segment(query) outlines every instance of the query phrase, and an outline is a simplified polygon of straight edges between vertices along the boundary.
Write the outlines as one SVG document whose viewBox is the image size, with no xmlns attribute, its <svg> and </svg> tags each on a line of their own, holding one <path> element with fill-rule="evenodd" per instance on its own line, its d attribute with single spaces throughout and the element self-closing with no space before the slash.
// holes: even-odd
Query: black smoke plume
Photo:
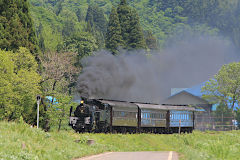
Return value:
<svg viewBox="0 0 240 160">
<path fill-rule="evenodd" d="M 115 56 L 106 51 L 101 51 L 83 60 L 84 67 L 78 79 L 77 90 L 80 95 L 85 97 L 111 99 L 129 101 L 142 102 L 161 103 L 161 101 L 169 96 L 171 88 L 187 88 L 205 81 L 214 76 L 224 63 L 225 64 L 234 61 L 238 61 L 239 57 L 235 52 L 232 45 L 227 41 L 220 38 L 206 37 L 202 37 L 193 39 L 182 41 L 172 47 L 170 47 L 160 52 L 147 53 L 143 51 L 123 51 L 119 55 Z"/>
</svg>

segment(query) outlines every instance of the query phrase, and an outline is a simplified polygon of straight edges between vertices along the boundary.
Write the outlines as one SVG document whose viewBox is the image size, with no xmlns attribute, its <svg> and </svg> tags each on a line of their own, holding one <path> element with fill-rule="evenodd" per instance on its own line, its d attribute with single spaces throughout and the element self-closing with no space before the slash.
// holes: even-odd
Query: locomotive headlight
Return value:
<svg viewBox="0 0 240 160">
<path fill-rule="evenodd" d="M 85 101 L 81 100 L 80 103 L 83 104 L 84 102 Z"/>
</svg>

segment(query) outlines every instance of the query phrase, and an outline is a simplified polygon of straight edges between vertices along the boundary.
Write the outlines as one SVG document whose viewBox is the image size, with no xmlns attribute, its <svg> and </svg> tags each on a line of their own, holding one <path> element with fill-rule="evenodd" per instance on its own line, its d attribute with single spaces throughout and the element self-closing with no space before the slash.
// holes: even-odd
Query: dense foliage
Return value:
<svg viewBox="0 0 240 160">
<path fill-rule="evenodd" d="M 110 50 L 113 54 L 117 54 L 118 52 L 119 47 L 123 46 L 124 44 L 122 35 L 122 31 L 120 25 L 118 16 L 117 11 L 115 7 L 113 7 L 109 18 L 109 22 L 107 30 L 106 41 L 105 40 L 106 46 L 106 48 Z"/>
<path fill-rule="evenodd" d="M 239 37 L 240 27 L 239 22 L 240 16 L 239 11 L 240 6 L 238 0 L 205 0 L 201 1 L 183 0 L 172 0 L 168 1 L 162 0 L 134 0 L 130 1 L 110 0 L 63 0 L 59 1 L 49 0 L 30 0 L 32 5 L 31 12 L 33 16 L 39 39 L 41 39 L 41 44 L 44 44 L 46 50 L 56 51 L 58 45 L 63 45 L 64 37 L 70 34 L 65 32 L 70 32 L 73 34 L 77 34 L 80 32 L 90 31 L 98 42 L 100 48 L 104 48 L 104 38 L 107 27 L 106 19 L 110 20 L 109 16 L 111 12 L 112 6 L 116 7 L 125 6 L 126 15 L 130 8 L 136 10 L 139 15 L 141 25 L 144 31 L 151 31 L 158 41 L 158 47 L 163 48 L 166 44 L 168 39 L 172 37 L 184 35 L 183 31 L 187 31 L 191 36 L 197 33 L 203 35 L 207 34 L 213 35 L 220 34 L 226 36 L 234 42 L 236 46 L 239 46 L 240 36 Z M 43 27 L 39 27 L 41 23 Z M 131 12 L 130 14 L 135 14 Z"/>
<path fill-rule="evenodd" d="M 240 99 L 240 63 L 235 62 L 227 65 L 224 65 L 214 77 L 214 78 L 209 80 L 202 89 L 203 94 L 204 93 L 203 97 L 211 102 L 216 103 L 222 104 L 229 107 L 232 110 L 234 110 L 235 106 L 239 103 Z"/>
<path fill-rule="evenodd" d="M 240 98 L 240 63 L 235 62 L 227 65 L 223 65 L 219 72 L 215 75 L 213 79 L 211 79 L 207 82 L 205 84 L 202 89 L 203 95 L 204 93 L 203 98 L 204 98 L 213 104 L 219 104 L 216 111 L 216 114 L 224 116 L 234 116 L 238 122 L 240 122 L 240 110 L 239 106 Z M 240 123 L 237 125 L 240 126 Z"/>
<path fill-rule="evenodd" d="M 119 53 L 119 48 L 130 49 L 137 49 L 156 50 L 164 48 L 167 44 L 171 44 L 175 41 L 181 41 L 183 36 L 222 35 L 228 39 L 232 40 L 236 46 L 240 48 L 240 0 L 132 0 L 130 1 L 124 0 L 12 0 L 0 0 L 0 93 L 0 119 L 13 120 L 22 118 L 33 125 L 36 118 L 35 108 L 36 110 L 35 96 L 41 93 L 55 97 L 57 93 L 64 95 L 72 95 L 77 76 L 81 70 L 81 59 L 87 56 L 92 55 L 95 50 L 108 49 L 114 54 Z M 205 90 L 210 92 L 207 97 L 216 101 L 224 107 L 230 103 L 232 108 L 239 100 L 239 84 L 240 80 L 238 76 L 239 70 L 238 62 L 228 66 L 224 66 L 217 76 L 206 85 Z M 40 118 L 46 125 L 52 115 L 48 113 L 48 106 L 43 104 L 40 109 Z M 216 95 L 215 90 L 218 90 L 220 94 Z M 39 57 L 40 49 L 43 54 Z M 35 61 L 36 57 L 40 65 Z M 240 116 L 240 110 L 236 114 Z"/>
<path fill-rule="evenodd" d="M 142 49 L 146 48 L 142 29 L 140 23 L 138 15 L 135 9 L 132 8 L 128 6 L 125 0 L 121 0 L 120 4 L 118 5 L 117 10 L 113 7 L 110 15 L 107 32 L 106 41 L 106 48 L 110 50 L 115 54 L 116 54 L 119 47 L 123 47 L 126 49 Z"/>
<path fill-rule="evenodd" d="M 6 51 L 0 50 L 0 96 L 0 120 L 16 120 L 22 117 L 26 122 L 31 123 L 34 121 L 36 113 L 35 102 L 36 97 L 35 96 L 41 92 L 39 83 L 40 83 L 41 78 L 37 71 L 38 66 L 36 61 L 35 61 L 34 57 L 26 48 L 21 48 L 14 53 L 10 51 Z"/>
<path fill-rule="evenodd" d="M 29 49 L 33 53 L 37 53 L 38 51 L 38 46 L 32 19 L 29 13 L 29 6 L 28 1 L 24 0 L 20 0 L 16 1 L 14 0 L 0 0 L 0 49 L 17 51 L 16 50 L 20 47 L 25 47 Z"/>
</svg>

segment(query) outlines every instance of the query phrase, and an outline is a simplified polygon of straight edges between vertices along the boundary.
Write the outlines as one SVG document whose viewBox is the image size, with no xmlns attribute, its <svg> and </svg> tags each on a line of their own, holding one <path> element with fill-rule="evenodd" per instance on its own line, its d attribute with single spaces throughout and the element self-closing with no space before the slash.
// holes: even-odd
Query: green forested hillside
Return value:
<svg viewBox="0 0 240 160">
<path fill-rule="evenodd" d="M 141 24 L 145 33 L 151 30 L 156 38 L 157 36 L 158 42 L 160 47 L 164 47 L 167 39 L 172 36 L 178 34 L 183 34 L 183 31 L 187 30 L 191 34 L 197 33 L 215 35 L 220 34 L 226 36 L 234 42 L 236 46 L 239 46 L 240 36 L 239 37 L 240 27 L 239 22 L 240 17 L 239 12 L 240 5 L 238 0 L 205 0 L 201 1 L 185 0 L 132 0 L 126 2 L 131 6 L 136 9 L 140 17 Z M 102 30 L 106 30 L 106 26 L 104 18 L 108 20 L 112 7 L 113 6 L 117 7 L 120 1 L 118 0 L 37 0 L 30 0 L 31 4 L 31 13 L 34 19 L 37 33 L 42 50 L 55 50 L 66 49 L 64 46 L 64 39 L 72 34 L 76 34 L 80 32 L 89 32 L 87 13 L 89 5 L 93 7 L 98 17 L 94 19 L 97 30 L 99 22 L 103 22 L 101 26 Z M 90 40 L 93 35 L 99 48 L 103 48 L 103 41 L 104 39 L 102 33 L 92 31 L 92 34 L 88 34 Z M 104 17 L 101 16 L 103 11 Z"/>
<path fill-rule="evenodd" d="M 61 97 L 65 96 L 68 98 L 62 98 L 63 104 L 68 104 L 76 86 L 77 78 L 82 68 L 81 59 L 85 56 L 91 55 L 95 51 L 106 49 L 117 55 L 119 47 L 129 50 L 138 49 L 152 50 L 163 49 L 166 45 L 175 41 L 179 42 L 186 36 L 219 35 L 232 41 L 240 49 L 240 0 L 126 0 L 0 0 L 0 92 L 0 119 L 15 120 L 22 118 L 27 122 L 35 125 L 36 113 L 35 95 L 40 94 L 46 96 Z M 40 125 L 47 130 L 51 121 L 51 115 L 53 115 L 47 108 L 48 106 L 43 103 L 40 110 Z M 54 119 L 61 122 L 66 113 L 61 113 L 60 119 Z"/>
</svg>

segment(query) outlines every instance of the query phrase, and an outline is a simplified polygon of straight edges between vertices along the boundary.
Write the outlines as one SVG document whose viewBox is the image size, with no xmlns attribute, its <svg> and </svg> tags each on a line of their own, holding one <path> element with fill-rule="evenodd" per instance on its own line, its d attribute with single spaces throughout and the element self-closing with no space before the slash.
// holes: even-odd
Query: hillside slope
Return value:
<svg viewBox="0 0 240 160">
<path fill-rule="evenodd" d="M 186 32 L 191 35 L 197 34 L 197 36 L 202 35 L 216 35 L 220 34 L 230 38 L 237 46 L 239 46 L 240 36 L 239 17 L 240 19 L 239 10 L 240 6 L 238 0 L 206 0 L 202 1 L 182 0 L 172 0 L 168 1 L 162 0 L 133 0 L 128 1 L 129 5 L 136 9 L 140 17 L 141 23 L 145 31 L 151 30 L 158 39 L 160 47 L 164 47 L 167 41 L 170 37 L 183 36 Z M 44 39 L 44 43 L 47 50 L 57 50 L 57 46 L 63 43 L 63 36 L 67 26 L 73 26 L 69 28 L 74 28 L 75 32 L 83 32 L 87 30 L 87 24 L 85 21 L 86 13 L 89 5 L 96 5 L 102 9 L 106 18 L 109 16 L 112 6 L 117 6 L 120 0 L 63 0 L 59 1 L 55 0 L 30 0 L 32 15 L 34 18 L 36 29 L 40 39 L 40 33 Z"/>
</svg>

